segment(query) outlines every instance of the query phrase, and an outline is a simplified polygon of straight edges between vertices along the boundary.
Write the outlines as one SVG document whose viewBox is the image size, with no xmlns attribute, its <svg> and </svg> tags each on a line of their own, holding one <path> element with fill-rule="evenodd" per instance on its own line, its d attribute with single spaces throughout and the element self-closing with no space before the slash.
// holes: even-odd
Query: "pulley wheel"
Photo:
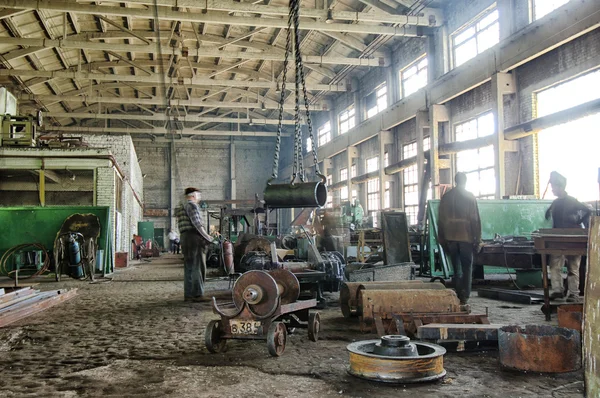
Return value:
<svg viewBox="0 0 600 398">
<path fill-rule="evenodd" d="M 300 285 L 298 280 L 296 276 L 290 271 L 286 269 L 275 269 L 268 272 L 274 278 L 280 289 L 281 304 L 287 304 L 292 303 L 298 300 L 300 293 Z"/>
<path fill-rule="evenodd" d="M 211 320 L 207 326 L 205 332 L 205 345 L 209 352 L 214 353 L 218 353 L 225 352 L 227 348 L 226 344 L 226 340 L 222 338 L 222 332 L 221 328 L 222 322 L 219 320 Z"/>
<path fill-rule="evenodd" d="M 267 347 L 269 352 L 271 356 L 275 356 L 277 357 L 282 355 L 284 351 L 287 340 L 287 332 L 285 324 L 282 322 L 273 322 L 269 328 L 267 336 Z"/>
<path fill-rule="evenodd" d="M 318 312 L 312 312 L 309 314 L 308 327 L 308 336 L 311 341 L 315 342 L 318 340 L 318 336 L 320 331 L 320 316 Z"/>
<path fill-rule="evenodd" d="M 253 270 L 245 273 L 237 279 L 233 287 L 233 299 L 235 306 L 240 310 L 246 302 L 251 311 L 258 316 L 267 316 L 275 311 L 280 303 L 278 286 L 274 278 L 268 272 L 259 270 Z"/>
</svg>

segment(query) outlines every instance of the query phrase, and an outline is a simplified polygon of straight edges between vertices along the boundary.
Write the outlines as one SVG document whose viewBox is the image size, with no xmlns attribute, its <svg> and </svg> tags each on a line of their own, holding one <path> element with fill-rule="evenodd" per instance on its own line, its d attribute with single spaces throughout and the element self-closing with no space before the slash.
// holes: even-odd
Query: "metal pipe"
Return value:
<svg viewBox="0 0 600 398">
<path fill-rule="evenodd" d="M 316 207 L 320 207 L 324 206 L 327 200 L 327 186 L 321 182 L 307 182 L 309 183 L 289 184 L 277 184 L 267 185 L 264 194 L 265 204 L 270 208 L 293 208 Z"/>
</svg>

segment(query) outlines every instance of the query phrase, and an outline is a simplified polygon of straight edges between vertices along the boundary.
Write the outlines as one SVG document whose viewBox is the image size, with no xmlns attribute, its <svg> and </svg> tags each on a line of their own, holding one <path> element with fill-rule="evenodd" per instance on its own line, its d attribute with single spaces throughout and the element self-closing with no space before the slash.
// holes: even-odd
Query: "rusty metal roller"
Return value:
<svg viewBox="0 0 600 398">
<path fill-rule="evenodd" d="M 449 289 L 439 290 L 407 289 L 402 290 L 363 290 L 359 291 L 358 305 L 362 311 L 362 315 L 363 321 L 368 323 L 374 321 L 375 314 L 382 316 L 387 314 L 396 313 L 405 313 L 409 312 L 418 313 L 442 313 L 461 312 L 462 310 L 459 299 L 454 291 Z"/>
<path fill-rule="evenodd" d="M 445 377 L 446 372 L 443 366 L 443 355 L 447 352 L 444 348 L 435 344 L 420 342 L 411 342 L 408 337 L 400 335 L 387 335 L 378 340 L 371 340 L 355 342 L 347 346 L 349 354 L 349 366 L 348 371 L 351 375 L 369 380 L 390 383 L 412 383 L 432 381 Z"/>
<path fill-rule="evenodd" d="M 293 273 L 286 269 L 276 269 L 268 271 L 270 275 L 274 278 L 277 284 L 281 300 L 281 304 L 288 304 L 297 301 L 300 295 L 300 284 L 297 278 Z"/>
<path fill-rule="evenodd" d="M 358 316 L 356 309 L 359 288 L 368 289 L 376 289 L 380 290 L 412 288 L 420 288 L 424 285 L 426 285 L 423 281 L 417 280 L 410 281 L 399 281 L 377 282 L 347 282 L 342 284 L 340 290 L 340 304 L 342 312 L 345 318 L 355 317 Z"/>
<path fill-rule="evenodd" d="M 320 182 L 312 182 L 292 184 L 272 184 L 267 186 L 264 192 L 264 200 L 266 205 L 270 208 L 293 208 L 316 207 L 321 207 L 326 204 L 328 192 L 327 187 L 324 183 Z"/>
<path fill-rule="evenodd" d="M 239 311 L 245 304 L 252 312 L 258 316 L 270 316 L 278 307 L 280 303 L 280 292 L 276 281 L 268 272 L 257 270 L 252 271 L 248 271 L 238 278 L 233 287 L 233 301 Z"/>
</svg>

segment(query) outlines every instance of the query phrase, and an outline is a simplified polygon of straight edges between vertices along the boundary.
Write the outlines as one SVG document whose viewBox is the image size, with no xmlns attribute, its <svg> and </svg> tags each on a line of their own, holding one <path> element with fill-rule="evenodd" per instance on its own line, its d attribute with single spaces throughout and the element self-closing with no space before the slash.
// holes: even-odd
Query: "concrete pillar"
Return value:
<svg viewBox="0 0 600 398">
<path fill-rule="evenodd" d="M 235 144 L 232 138 L 230 145 L 230 168 L 231 190 L 231 200 L 237 200 L 237 195 L 236 190 L 237 192 L 236 179 L 236 169 L 235 165 L 236 161 L 236 156 L 235 154 L 236 148 Z M 236 204 L 232 203 L 231 207 L 236 209 Z"/>
<path fill-rule="evenodd" d="M 416 117 L 416 131 L 417 153 L 417 162 L 418 184 L 418 189 L 419 195 L 426 186 L 425 183 L 426 183 L 423 178 L 425 167 L 424 147 L 423 145 L 425 134 L 424 130 L 429 128 L 429 113 L 426 111 L 418 111 Z"/>
<path fill-rule="evenodd" d="M 497 8 L 499 12 L 500 41 L 501 41 L 511 36 L 516 31 L 515 16 L 515 7 L 514 0 L 497 0 Z"/>
<path fill-rule="evenodd" d="M 398 90 L 397 79 L 395 76 L 393 65 L 386 68 L 387 95 L 388 107 L 395 103 L 398 99 Z"/>
<path fill-rule="evenodd" d="M 335 110 L 328 111 L 329 115 L 329 119 L 331 128 L 331 137 L 332 139 L 338 136 L 339 135 L 337 119 L 337 114 L 336 116 Z"/>
<path fill-rule="evenodd" d="M 352 178 L 352 172 L 351 174 L 353 159 L 358 158 L 358 149 L 352 146 L 347 148 L 346 154 L 347 156 L 346 160 L 348 175 L 347 183 L 348 185 L 348 198 L 350 202 L 352 199 L 352 195 L 353 185 L 351 180 Z"/>
<path fill-rule="evenodd" d="M 501 199 L 506 193 L 505 156 L 509 144 L 505 141 L 504 134 L 505 127 L 504 116 L 504 95 L 511 94 L 516 92 L 516 86 L 513 75 L 509 73 L 497 73 L 492 76 L 492 110 L 494 117 L 496 131 L 495 134 L 494 151 L 495 155 L 495 166 L 496 186 L 495 199 Z"/>
<path fill-rule="evenodd" d="M 175 209 L 178 204 L 178 199 L 183 193 L 177 192 L 176 175 L 175 167 L 176 163 L 175 157 L 176 157 L 175 142 L 170 142 L 168 147 L 169 153 L 168 157 L 169 169 L 169 175 L 170 193 L 169 197 L 170 199 L 169 206 L 170 228 L 176 229 L 177 225 L 177 221 L 175 215 Z"/>
<path fill-rule="evenodd" d="M 353 92 L 353 99 L 355 106 L 355 116 L 357 120 L 357 127 L 362 122 L 365 120 L 365 114 L 363 102 L 361 99 L 360 94 L 360 90 L 356 90 L 358 91 Z"/>
<path fill-rule="evenodd" d="M 387 176 L 385 173 L 384 155 L 387 149 L 393 142 L 393 135 L 391 131 L 381 131 L 379 134 L 379 168 L 380 200 L 380 210 L 385 208 L 384 202 L 385 186 L 385 182 L 392 180 L 393 176 Z"/>
<path fill-rule="evenodd" d="M 429 109 L 430 133 L 431 144 L 429 164 L 431 171 L 431 178 L 433 190 L 432 195 L 434 199 L 440 199 L 440 191 L 439 186 L 440 182 L 439 169 L 439 160 L 438 156 L 439 150 L 439 123 L 445 122 L 449 122 L 449 115 L 446 106 L 442 105 L 431 105 Z"/>
</svg>

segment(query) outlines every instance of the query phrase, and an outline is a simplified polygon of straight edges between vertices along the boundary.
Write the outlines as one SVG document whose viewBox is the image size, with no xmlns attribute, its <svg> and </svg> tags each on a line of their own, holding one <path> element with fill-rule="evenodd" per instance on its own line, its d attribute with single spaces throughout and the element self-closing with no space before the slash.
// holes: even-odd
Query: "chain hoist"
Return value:
<svg viewBox="0 0 600 398">
<path fill-rule="evenodd" d="M 270 208 L 281 207 L 321 207 L 326 203 L 327 197 L 326 177 L 320 171 L 316 145 L 310 113 L 310 105 L 308 97 L 302 57 L 300 48 L 299 27 L 299 14 L 300 0 L 290 0 L 285 52 L 282 76 L 281 92 L 278 109 L 279 113 L 275 152 L 271 177 L 267 182 L 267 187 L 265 191 L 265 202 Z M 271 184 L 278 176 L 283 114 L 284 110 L 286 82 L 290 54 L 294 55 L 295 71 L 295 90 L 293 162 L 291 180 L 289 184 Z M 303 135 L 301 123 L 301 97 L 304 101 L 305 117 L 316 176 L 320 181 L 315 183 L 305 182 L 306 178 L 304 168 L 304 161 L 302 139 Z"/>
</svg>

